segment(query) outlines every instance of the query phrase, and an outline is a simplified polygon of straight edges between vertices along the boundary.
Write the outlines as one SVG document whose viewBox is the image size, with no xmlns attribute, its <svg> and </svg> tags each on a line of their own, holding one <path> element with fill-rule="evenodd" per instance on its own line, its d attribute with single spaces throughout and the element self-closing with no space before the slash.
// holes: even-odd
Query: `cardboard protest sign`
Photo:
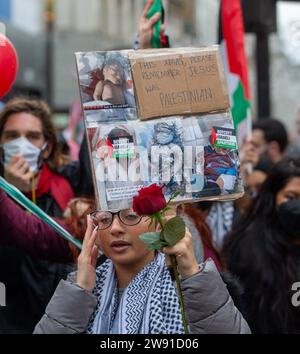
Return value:
<svg viewBox="0 0 300 354">
<path fill-rule="evenodd" d="M 177 48 L 176 51 L 172 50 L 167 50 L 156 52 L 137 51 L 129 54 L 132 70 L 132 74 L 136 91 L 137 107 L 140 120 L 171 115 L 179 115 L 203 113 L 219 110 L 224 110 L 230 107 L 229 99 L 226 87 L 225 78 L 222 71 L 220 54 L 216 47 L 210 48 Z"/>
<path fill-rule="evenodd" d="M 133 196 L 137 194 L 138 190 L 153 183 L 164 186 L 164 194 L 166 198 L 178 192 L 175 202 L 191 202 L 201 200 L 223 200 L 234 199 L 242 195 L 243 189 L 235 134 L 224 77 L 216 46 L 203 49 L 194 48 L 109 52 L 76 53 L 80 88 L 98 208 L 104 210 L 119 210 L 131 207 Z M 105 72 L 105 77 L 99 76 L 101 72 Z M 188 77 L 188 72 L 195 76 Z M 95 80 L 95 71 L 98 76 Z"/>
</svg>

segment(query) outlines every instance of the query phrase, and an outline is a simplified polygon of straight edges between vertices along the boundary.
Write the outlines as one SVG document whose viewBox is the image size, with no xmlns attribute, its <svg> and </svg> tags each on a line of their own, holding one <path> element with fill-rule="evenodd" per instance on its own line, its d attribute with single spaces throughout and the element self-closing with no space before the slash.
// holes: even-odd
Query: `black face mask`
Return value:
<svg viewBox="0 0 300 354">
<path fill-rule="evenodd" d="M 300 200 L 290 200 L 278 206 L 278 212 L 279 220 L 280 224 L 285 231 L 286 231 L 288 235 L 294 238 L 300 239 Z"/>
</svg>

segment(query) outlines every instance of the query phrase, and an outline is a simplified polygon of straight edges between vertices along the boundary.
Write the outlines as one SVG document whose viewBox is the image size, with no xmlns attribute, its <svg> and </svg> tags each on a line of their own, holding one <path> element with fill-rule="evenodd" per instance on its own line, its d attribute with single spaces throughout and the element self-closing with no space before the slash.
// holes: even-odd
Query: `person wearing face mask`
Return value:
<svg viewBox="0 0 300 354">
<path fill-rule="evenodd" d="M 300 159 L 284 159 L 273 167 L 262 186 L 253 206 L 246 215 L 234 228 L 226 238 L 223 253 L 228 270 L 240 280 L 244 288 L 244 299 L 247 310 L 246 317 L 253 333 L 300 333 L 300 308 L 292 306 L 292 284 L 300 280 Z"/>
<path fill-rule="evenodd" d="M 68 181 L 56 173 L 60 156 L 54 127 L 51 121 L 51 113 L 47 104 L 42 101 L 23 98 L 14 98 L 5 105 L 0 115 L 0 141 L 1 159 L 0 174 L 10 183 L 19 189 L 50 216 L 60 218 L 69 201 L 75 195 Z M 22 250 L 6 245 L 0 245 L 0 281 L 6 285 L 7 291 L 7 306 L 0 308 L 0 333 L 31 333 L 59 281 L 72 269 L 70 265 L 34 260 Z M 15 227 L 18 227 L 18 220 L 16 220 Z M 24 239 L 26 236 L 26 229 L 24 229 Z"/>
<path fill-rule="evenodd" d="M 59 153 L 55 131 L 51 119 L 51 113 L 45 102 L 16 98 L 7 103 L 0 115 L 0 136 L 1 160 L 1 173 L 8 182 L 14 185 L 40 206 L 51 216 L 60 216 L 65 208 L 68 202 L 73 196 L 73 192 L 68 182 L 62 177 L 56 174 L 54 170 L 58 167 Z M 60 190 L 64 190 L 63 194 Z"/>
</svg>

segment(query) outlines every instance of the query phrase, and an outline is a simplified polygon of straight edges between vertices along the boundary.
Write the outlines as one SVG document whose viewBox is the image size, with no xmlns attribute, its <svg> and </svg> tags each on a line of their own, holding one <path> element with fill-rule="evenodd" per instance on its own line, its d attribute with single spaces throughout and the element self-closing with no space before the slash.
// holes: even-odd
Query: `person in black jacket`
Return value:
<svg viewBox="0 0 300 354">
<path fill-rule="evenodd" d="M 253 333 L 300 333 L 300 308 L 292 304 L 293 288 L 299 280 L 300 274 L 300 160 L 286 159 L 274 166 L 266 180 L 263 184 L 253 206 L 248 213 L 233 229 L 227 236 L 224 247 L 223 253 L 228 270 L 239 279 L 244 289 L 244 302 L 246 310 L 245 316 Z"/>
<path fill-rule="evenodd" d="M 74 195 L 73 190 L 67 180 L 55 172 L 59 162 L 59 152 L 54 127 L 51 121 L 51 113 L 47 104 L 42 101 L 23 98 L 15 98 L 7 103 L 0 115 L 1 170 L 1 175 L 10 183 L 14 185 L 22 191 L 50 216 L 60 217 L 68 202 Z M 65 278 L 73 266 L 34 260 L 19 250 L 6 246 L 0 246 L 0 280 L 6 287 L 6 307 L 0 307 L 0 333 L 31 333 L 50 299 L 60 279 Z"/>
</svg>

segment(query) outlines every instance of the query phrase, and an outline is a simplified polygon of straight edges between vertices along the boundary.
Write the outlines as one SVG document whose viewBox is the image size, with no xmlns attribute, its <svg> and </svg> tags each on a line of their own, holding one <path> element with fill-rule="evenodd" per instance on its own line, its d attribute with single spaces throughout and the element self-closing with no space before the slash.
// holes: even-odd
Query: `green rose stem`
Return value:
<svg viewBox="0 0 300 354">
<path fill-rule="evenodd" d="M 180 285 L 179 275 L 177 269 L 177 263 L 176 256 L 172 255 L 170 256 L 172 267 L 174 272 L 176 283 L 177 289 L 180 305 L 182 318 L 185 334 L 189 334 L 188 329 L 187 322 L 186 322 L 184 306 L 183 298 L 181 290 Z M 154 214 L 160 225 L 162 230 L 164 229 L 164 226 L 162 217 L 160 213 L 158 212 Z"/>
</svg>

